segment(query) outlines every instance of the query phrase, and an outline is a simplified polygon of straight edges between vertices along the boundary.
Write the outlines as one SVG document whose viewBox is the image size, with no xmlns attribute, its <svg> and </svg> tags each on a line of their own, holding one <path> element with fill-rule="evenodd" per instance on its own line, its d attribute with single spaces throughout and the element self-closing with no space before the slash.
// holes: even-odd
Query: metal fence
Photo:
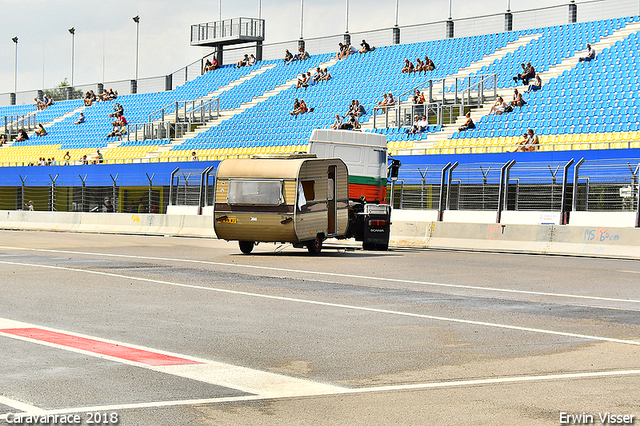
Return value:
<svg viewBox="0 0 640 426">
<path fill-rule="evenodd" d="M 564 213 L 571 211 L 625 211 L 638 212 L 640 195 L 640 159 L 616 160 L 580 160 L 574 161 L 519 163 L 512 161 L 502 164 L 497 163 L 429 165 L 402 166 L 400 179 L 388 193 L 393 195 L 393 207 L 399 209 L 436 210 L 521 211 L 551 211 Z"/>
<path fill-rule="evenodd" d="M 441 21 L 398 27 L 391 27 L 347 34 L 354 40 L 366 39 L 371 45 L 378 46 L 392 45 L 398 42 L 403 44 L 443 39 L 447 37 L 447 24 L 453 23 L 455 37 L 463 37 L 497 33 L 506 31 L 506 13 L 497 13 L 483 16 L 455 18 L 450 21 Z M 100 87 L 117 89 L 120 95 L 134 94 L 132 88 L 136 87 L 135 93 L 148 93 L 173 89 L 200 76 L 206 59 L 213 56 L 215 52 L 211 53 L 167 75 L 134 80 L 111 81 L 75 86 L 74 93 L 93 90 L 101 94 Z M 575 22 L 582 22 L 631 16 L 640 14 L 640 2 L 636 0 L 586 0 L 575 2 L 576 9 Z M 509 12 L 512 18 L 512 30 L 521 30 L 567 24 L 573 22 L 570 3 L 564 1 L 556 6 Z M 311 55 L 335 52 L 339 43 L 345 39 L 345 34 L 334 35 L 304 39 L 306 49 Z M 299 40 L 291 40 L 281 42 L 264 44 L 262 48 L 263 60 L 282 58 L 286 49 L 296 51 Z M 29 104 L 38 96 L 38 89 L 15 93 L 0 93 L 0 106 L 11 105 L 15 100 L 15 104 Z M 244 54 L 254 53 L 256 48 L 254 44 L 223 48 L 224 63 L 232 64 L 243 58 Z M 394 38 L 394 32 L 400 30 L 399 40 Z"/>
</svg>

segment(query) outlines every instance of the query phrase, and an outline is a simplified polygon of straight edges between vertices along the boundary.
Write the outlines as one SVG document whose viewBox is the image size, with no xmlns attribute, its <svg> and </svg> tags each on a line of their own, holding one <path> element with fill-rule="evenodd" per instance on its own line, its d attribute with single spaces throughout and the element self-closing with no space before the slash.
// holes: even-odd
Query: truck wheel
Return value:
<svg viewBox="0 0 640 426">
<path fill-rule="evenodd" d="M 241 252 L 245 254 L 247 254 L 251 253 L 255 244 L 253 241 L 239 241 L 239 247 Z"/>
<path fill-rule="evenodd" d="M 313 240 L 307 243 L 307 248 L 309 253 L 313 255 L 316 255 L 320 253 L 322 249 L 323 239 L 319 236 L 315 236 L 317 237 Z"/>
</svg>

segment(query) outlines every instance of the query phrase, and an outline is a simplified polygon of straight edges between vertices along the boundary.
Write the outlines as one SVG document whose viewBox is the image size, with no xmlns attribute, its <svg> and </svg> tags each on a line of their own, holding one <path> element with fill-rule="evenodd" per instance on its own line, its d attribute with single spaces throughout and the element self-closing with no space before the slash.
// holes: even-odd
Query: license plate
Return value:
<svg viewBox="0 0 640 426">
<path fill-rule="evenodd" d="M 217 219 L 217 222 L 220 223 L 230 223 L 234 224 L 238 222 L 237 221 L 236 218 L 232 218 L 226 217 L 228 218 L 223 218 Z"/>
</svg>

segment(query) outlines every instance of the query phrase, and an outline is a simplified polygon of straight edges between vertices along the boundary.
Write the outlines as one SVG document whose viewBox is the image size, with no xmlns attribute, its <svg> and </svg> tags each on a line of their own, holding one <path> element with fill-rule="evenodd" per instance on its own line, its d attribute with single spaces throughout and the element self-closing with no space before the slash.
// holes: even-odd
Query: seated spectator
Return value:
<svg viewBox="0 0 640 426">
<path fill-rule="evenodd" d="M 113 106 L 113 108 L 114 112 L 110 114 L 109 115 L 110 118 L 117 117 L 115 118 L 122 116 L 124 112 L 124 109 L 121 104 L 117 103 Z"/>
<path fill-rule="evenodd" d="M 198 161 L 198 157 L 197 156 L 196 151 L 193 151 L 191 154 L 191 161 Z"/>
<path fill-rule="evenodd" d="M 210 60 L 208 59 L 207 58 L 205 65 L 204 65 L 202 74 L 206 73 L 207 72 L 212 70 L 212 66 L 213 66 Z"/>
<path fill-rule="evenodd" d="M 510 103 L 511 108 L 516 107 L 521 107 L 525 105 L 526 105 L 526 101 L 523 98 L 521 92 L 520 94 L 516 87 L 514 90 L 513 100 Z"/>
<path fill-rule="evenodd" d="M 294 115 L 300 113 L 298 112 L 300 108 L 300 103 L 298 99 L 296 98 L 294 101 L 294 103 L 292 111 L 291 110 L 290 115 Z"/>
<path fill-rule="evenodd" d="M 80 112 L 79 118 L 78 119 L 74 124 L 76 125 L 81 124 L 85 122 L 85 117 L 83 113 L 84 112 Z"/>
<path fill-rule="evenodd" d="M 309 71 L 305 74 L 304 75 L 304 81 L 302 87 L 304 87 L 306 89 L 312 83 L 312 79 L 311 72 Z"/>
<path fill-rule="evenodd" d="M 525 68 L 523 65 L 523 72 L 513 77 L 514 82 L 518 83 L 518 80 L 521 80 L 523 85 L 528 85 L 529 80 L 534 78 L 536 74 L 535 68 L 532 66 L 531 62 L 528 62 Z"/>
<path fill-rule="evenodd" d="M 217 59 L 214 57 L 212 57 L 211 65 L 210 69 L 211 71 L 215 70 L 219 68 L 219 64 Z"/>
<path fill-rule="evenodd" d="M 118 94 L 117 89 L 115 90 L 110 90 L 110 99 L 113 100 L 117 99 L 118 98 Z"/>
<path fill-rule="evenodd" d="M 458 128 L 458 131 L 465 131 L 471 129 L 475 129 L 475 125 L 471 117 L 470 111 L 465 114 L 466 120 L 464 124 Z"/>
<path fill-rule="evenodd" d="M 335 120 L 333 124 L 330 127 L 331 130 L 336 130 L 340 129 L 343 123 L 341 118 L 339 114 L 335 114 Z"/>
<path fill-rule="evenodd" d="M 257 61 L 257 60 L 254 55 L 255 54 L 251 54 L 249 58 L 249 60 L 247 64 L 249 66 L 254 66 Z"/>
<path fill-rule="evenodd" d="M 356 100 L 354 101 L 355 103 L 354 114 L 359 118 L 363 117 L 366 113 L 366 111 L 363 105 L 358 102 L 360 101 Z"/>
<path fill-rule="evenodd" d="M 243 59 L 237 62 L 236 67 L 237 68 L 243 67 L 248 65 L 249 59 L 249 58 L 248 54 L 245 54 Z"/>
<path fill-rule="evenodd" d="M 428 125 L 428 121 L 426 117 L 426 115 L 422 115 L 418 123 L 418 133 L 422 133 L 427 131 Z"/>
<path fill-rule="evenodd" d="M 531 93 L 529 92 L 540 90 L 542 86 L 542 81 L 540 76 L 539 73 L 536 73 L 535 77 L 535 81 L 528 87 L 527 93 Z"/>
<path fill-rule="evenodd" d="M 88 165 L 89 163 L 88 159 L 86 154 L 81 157 L 82 166 L 83 165 Z"/>
<path fill-rule="evenodd" d="M 420 116 L 416 115 L 415 114 L 413 125 L 408 129 L 406 133 L 409 134 L 416 134 L 418 133 L 420 118 Z"/>
<path fill-rule="evenodd" d="M 18 133 L 18 134 L 15 139 L 15 141 L 25 141 L 29 139 L 29 137 L 25 130 L 22 128 L 21 128 Z"/>
<path fill-rule="evenodd" d="M 0 134 L 0 147 L 4 145 L 5 143 L 6 145 L 6 135 L 4 134 Z"/>
<path fill-rule="evenodd" d="M 44 110 L 44 103 L 38 99 L 36 98 L 34 98 L 34 104 L 37 108 L 37 110 Z"/>
<path fill-rule="evenodd" d="M 589 43 L 587 43 L 587 54 L 585 57 L 581 57 L 579 58 L 579 62 L 590 61 L 594 59 L 595 59 L 596 53 L 595 51 Z"/>
<path fill-rule="evenodd" d="M 424 65 L 426 69 L 426 71 L 432 71 L 436 69 L 436 67 L 433 61 L 427 56 L 425 56 Z"/>
<path fill-rule="evenodd" d="M 425 65 L 419 57 L 417 59 L 416 57 L 416 62 L 414 68 L 414 72 L 421 73 L 419 72 L 426 71 Z"/>
<path fill-rule="evenodd" d="M 525 132 L 522 136 L 523 139 L 519 142 L 517 144 L 515 148 L 512 152 L 522 151 L 523 153 L 525 150 L 525 146 L 527 142 L 529 136 L 527 132 Z"/>
<path fill-rule="evenodd" d="M 388 92 L 387 99 L 387 106 L 392 106 L 396 105 L 396 101 L 392 93 L 393 92 Z"/>
<path fill-rule="evenodd" d="M 313 80 L 312 78 L 313 84 L 315 84 L 321 81 L 323 76 L 322 69 L 319 67 L 316 68 L 316 72 L 313 76 Z"/>
<path fill-rule="evenodd" d="M 323 73 L 322 80 L 325 81 L 329 81 L 332 77 L 330 73 L 328 72 L 328 68 L 324 68 Z"/>
<path fill-rule="evenodd" d="M 283 61 L 285 62 L 283 63 L 289 63 L 293 61 L 293 56 L 289 50 L 287 48 L 285 54 Z"/>
<path fill-rule="evenodd" d="M 361 45 L 360 43 L 361 48 L 359 51 L 360 54 L 366 53 L 374 50 L 376 48 L 372 48 L 363 38 Z"/>
<path fill-rule="evenodd" d="M 70 163 L 71 156 L 69 151 L 67 151 L 63 157 L 64 161 L 64 165 L 69 165 Z"/>
<path fill-rule="evenodd" d="M 423 93 L 418 89 L 416 89 L 414 94 L 412 98 L 412 102 L 415 104 L 424 104 L 426 101 Z"/>
<path fill-rule="evenodd" d="M 306 75 L 307 74 L 303 73 L 298 76 L 298 77 L 296 85 L 296 89 L 298 89 L 305 86 L 306 80 Z"/>
<path fill-rule="evenodd" d="M 414 64 L 407 59 L 405 59 L 403 69 L 402 67 L 401 73 L 412 73 L 414 70 Z"/>
<path fill-rule="evenodd" d="M 358 53 L 358 51 L 356 47 L 354 46 L 349 42 L 347 44 L 346 52 L 346 56 L 350 56 L 352 54 Z"/>
<path fill-rule="evenodd" d="M 528 129 L 528 137 L 524 147 L 523 146 L 523 151 L 533 152 L 533 151 L 537 150 L 537 146 L 539 145 L 539 141 L 538 137 L 534 132 L 532 128 Z"/>
<path fill-rule="evenodd" d="M 54 102 L 53 98 L 45 94 L 43 101 L 44 103 L 44 108 L 42 109 L 45 109 L 54 104 Z"/>
<path fill-rule="evenodd" d="M 47 132 L 41 122 L 40 124 L 39 122 L 38 127 L 35 132 L 39 137 L 43 137 L 43 136 L 47 135 Z"/>
<path fill-rule="evenodd" d="M 350 124 L 352 129 L 360 129 L 361 127 L 360 123 L 359 122 L 357 114 L 350 114 L 349 123 Z"/>
<path fill-rule="evenodd" d="M 490 110 L 489 114 L 501 115 L 502 114 L 506 111 L 506 105 L 504 102 L 503 98 L 499 96 L 494 104 Z"/>
<path fill-rule="evenodd" d="M 294 60 L 303 61 L 303 60 L 307 60 L 310 56 L 305 50 L 304 48 L 300 47 L 298 50 L 298 54 L 294 56 Z"/>
<path fill-rule="evenodd" d="M 99 164 L 102 164 L 104 161 L 103 155 L 102 154 L 98 148 L 96 151 L 96 159 Z"/>
<path fill-rule="evenodd" d="M 388 104 L 387 97 L 387 93 L 383 93 L 383 98 L 382 100 L 378 102 L 377 106 L 384 110 L 385 110 Z"/>
<path fill-rule="evenodd" d="M 84 98 L 84 106 L 91 106 L 92 104 L 91 95 L 89 91 L 87 91 Z"/>
<path fill-rule="evenodd" d="M 336 54 L 336 58 L 339 60 L 344 59 L 342 58 L 346 57 L 346 45 L 341 42 L 340 41 L 338 51 Z"/>
</svg>

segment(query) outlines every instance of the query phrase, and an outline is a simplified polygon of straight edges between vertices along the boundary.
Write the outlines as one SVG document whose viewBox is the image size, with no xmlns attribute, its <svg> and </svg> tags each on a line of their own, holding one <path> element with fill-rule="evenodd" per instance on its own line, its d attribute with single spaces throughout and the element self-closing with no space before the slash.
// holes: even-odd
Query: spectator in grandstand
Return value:
<svg viewBox="0 0 640 426">
<path fill-rule="evenodd" d="M 420 58 L 421 57 L 417 57 L 415 63 L 413 72 L 419 73 L 423 71 L 424 71 L 424 64 Z"/>
<path fill-rule="evenodd" d="M 102 154 L 98 148 L 96 151 L 96 158 L 98 163 L 101 164 L 104 162 L 104 158 Z"/>
<path fill-rule="evenodd" d="M 387 94 L 386 92 L 382 94 L 383 98 L 382 100 L 378 102 L 377 106 L 379 107 L 384 111 L 386 108 L 388 104 L 387 98 Z"/>
<path fill-rule="evenodd" d="M 37 110 L 43 110 L 44 108 L 44 103 L 38 99 L 36 98 L 34 98 L 34 104 L 37 108 Z"/>
<path fill-rule="evenodd" d="M 471 117 L 470 111 L 465 114 L 466 120 L 464 124 L 458 128 L 458 131 L 465 131 L 471 129 L 475 129 L 475 125 Z"/>
<path fill-rule="evenodd" d="M 540 90 L 542 86 L 542 81 L 540 76 L 539 73 L 536 73 L 535 77 L 535 81 L 528 87 L 527 93 L 531 93 L 529 92 Z"/>
<path fill-rule="evenodd" d="M 251 54 L 249 58 L 249 60 L 247 64 L 249 66 L 254 66 L 257 61 L 257 60 L 254 55 L 255 54 Z"/>
<path fill-rule="evenodd" d="M 431 71 L 435 70 L 436 67 L 433 61 L 427 56 L 425 56 L 424 65 L 426 69 L 426 71 Z"/>
<path fill-rule="evenodd" d="M 341 42 L 340 41 L 338 51 L 336 54 L 336 58 L 339 60 L 343 59 L 347 54 L 347 46 Z"/>
<path fill-rule="evenodd" d="M 587 62 L 592 60 L 595 59 L 596 53 L 595 51 L 589 43 L 587 43 L 587 55 L 584 57 L 580 57 L 579 60 L 581 62 L 587 61 Z"/>
<path fill-rule="evenodd" d="M 353 130 L 362 128 L 359 122 L 357 114 L 350 114 L 350 117 L 348 122 L 350 125 Z"/>
<path fill-rule="evenodd" d="M 360 104 L 358 100 L 355 100 L 355 106 L 354 111 L 355 115 L 359 118 L 363 117 L 366 113 L 366 110 L 362 104 Z"/>
<path fill-rule="evenodd" d="M 525 105 L 526 105 L 526 101 L 522 98 L 522 93 L 519 93 L 518 89 L 516 87 L 514 90 L 513 100 L 510 103 L 511 108 L 516 107 L 521 107 Z"/>
<path fill-rule="evenodd" d="M 393 92 L 388 92 L 387 99 L 387 106 L 392 106 L 396 105 L 396 101 L 392 93 Z"/>
<path fill-rule="evenodd" d="M 308 52 L 306 52 L 304 48 L 300 47 L 298 50 L 298 54 L 294 56 L 294 60 L 303 61 L 303 60 L 307 60 L 310 56 Z"/>
<path fill-rule="evenodd" d="M 114 112 L 110 114 L 109 115 L 110 118 L 116 118 L 122 116 L 124 112 L 124 109 L 121 104 L 117 103 L 115 103 L 115 105 L 113 107 Z"/>
<path fill-rule="evenodd" d="M 243 67 L 248 65 L 250 59 L 248 54 L 245 54 L 243 59 L 237 62 L 236 67 L 237 68 Z"/>
<path fill-rule="evenodd" d="M 88 90 L 85 94 L 84 101 L 84 106 L 90 106 L 92 105 L 91 94 Z"/>
<path fill-rule="evenodd" d="M 494 104 L 490 110 L 489 114 L 501 115 L 502 114 L 506 111 L 506 105 L 502 97 L 499 96 Z"/>
<path fill-rule="evenodd" d="M 197 156 L 196 151 L 192 151 L 191 156 L 191 161 L 198 161 L 198 157 Z"/>
<path fill-rule="evenodd" d="M 312 84 L 312 79 L 311 72 L 309 71 L 305 74 L 303 86 L 305 89 L 308 88 L 309 85 Z"/>
<path fill-rule="evenodd" d="M 314 85 L 315 84 L 319 82 L 322 81 L 322 75 L 323 77 L 322 71 L 323 70 L 319 67 L 316 68 L 316 73 L 314 74 L 312 80 Z"/>
<path fill-rule="evenodd" d="M 83 165 L 88 165 L 89 163 L 88 159 L 86 154 L 81 157 L 82 166 Z"/>
<path fill-rule="evenodd" d="M 336 130 L 340 129 L 343 123 L 341 118 L 339 114 L 335 114 L 335 120 L 333 124 L 330 127 L 331 130 Z"/>
<path fill-rule="evenodd" d="M 424 104 L 426 101 L 424 97 L 424 94 L 418 89 L 416 89 L 412 98 L 412 102 L 415 104 Z"/>
<path fill-rule="evenodd" d="M 296 114 L 300 107 L 300 103 L 298 99 L 296 98 L 294 101 L 294 103 L 292 111 L 291 110 L 290 115 L 294 115 L 295 112 Z"/>
<path fill-rule="evenodd" d="M 289 63 L 293 61 L 293 56 L 289 50 L 287 48 L 285 54 L 283 61 L 285 62 L 283 63 Z"/>
<path fill-rule="evenodd" d="M 210 67 L 210 71 L 211 71 L 215 70 L 219 68 L 219 64 L 217 59 L 214 57 L 212 57 L 211 65 Z"/>
<path fill-rule="evenodd" d="M 208 59 L 207 59 L 205 64 L 203 68 L 203 74 L 205 73 L 213 70 L 213 66 L 212 62 Z"/>
<path fill-rule="evenodd" d="M 4 145 L 5 143 L 6 145 L 6 136 L 5 134 L 1 134 L 0 137 L 0 147 Z"/>
<path fill-rule="evenodd" d="M 361 48 L 359 51 L 360 54 L 366 53 L 374 50 L 376 48 L 372 48 L 363 38 L 361 45 L 360 43 Z"/>
<path fill-rule="evenodd" d="M 65 165 L 69 165 L 70 163 L 71 156 L 69 151 L 67 151 L 63 157 L 64 163 Z"/>
<path fill-rule="evenodd" d="M 32 200 L 30 200 L 26 205 L 26 209 L 29 211 L 34 211 L 34 204 Z"/>
<path fill-rule="evenodd" d="M 414 70 L 414 65 L 407 57 L 404 62 L 404 65 L 401 71 L 401 73 L 412 73 Z"/>
<path fill-rule="evenodd" d="M 309 111 L 305 101 L 301 99 L 298 103 L 296 98 L 297 106 L 298 104 L 297 109 L 296 107 L 296 103 L 294 103 L 294 108 L 290 113 L 290 115 L 296 116 L 300 114 L 303 114 Z"/>
<path fill-rule="evenodd" d="M 43 137 L 43 136 L 47 135 L 47 132 L 41 122 L 40 124 L 39 122 L 38 127 L 35 132 L 39 137 Z"/>
<path fill-rule="evenodd" d="M 329 81 L 332 77 L 328 70 L 328 68 L 324 68 L 323 73 L 322 80 L 325 81 Z"/>
<path fill-rule="evenodd" d="M 358 53 L 358 52 L 357 48 L 350 43 L 350 42 L 347 43 L 346 56 L 350 56 L 352 54 Z"/>
<path fill-rule="evenodd" d="M 523 85 L 527 85 L 529 81 L 529 80 L 534 78 L 536 74 L 535 68 L 532 66 L 531 62 L 528 62 L 526 66 L 520 65 L 523 66 L 523 72 L 513 77 L 514 82 L 517 83 L 519 79 L 520 80 L 521 80 Z"/>
<path fill-rule="evenodd" d="M 422 133 L 427 131 L 428 125 L 428 121 L 426 117 L 427 116 L 423 114 L 420 119 L 418 123 L 418 133 Z"/>
<path fill-rule="evenodd" d="M 74 124 L 76 125 L 81 124 L 85 122 L 85 117 L 83 113 L 84 112 L 80 112 L 79 118 L 78 119 Z"/>
<path fill-rule="evenodd" d="M 530 128 L 529 130 L 528 128 L 528 135 L 527 140 L 524 147 L 523 146 L 523 151 L 526 151 L 531 152 L 536 150 L 538 145 L 539 145 L 539 140 L 538 136 L 534 133 L 534 130 Z"/>
<path fill-rule="evenodd" d="M 413 125 L 405 132 L 408 134 L 414 134 L 418 133 L 420 118 L 420 116 L 419 115 L 415 115 Z"/>
<path fill-rule="evenodd" d="M 22 128 L 21 128 L 18 133 L 18 134 L 15 139 L 15 141 L 25 141 L 29 139 L 29 137 L 25 130 Z"/>
<path fill-rule="evenodd" d="M 54 104 L 54 102 L 53 98 L 45 94 L 43 101 L 44 103 L 44 109 L 45 109 Z"/>
</svg>

